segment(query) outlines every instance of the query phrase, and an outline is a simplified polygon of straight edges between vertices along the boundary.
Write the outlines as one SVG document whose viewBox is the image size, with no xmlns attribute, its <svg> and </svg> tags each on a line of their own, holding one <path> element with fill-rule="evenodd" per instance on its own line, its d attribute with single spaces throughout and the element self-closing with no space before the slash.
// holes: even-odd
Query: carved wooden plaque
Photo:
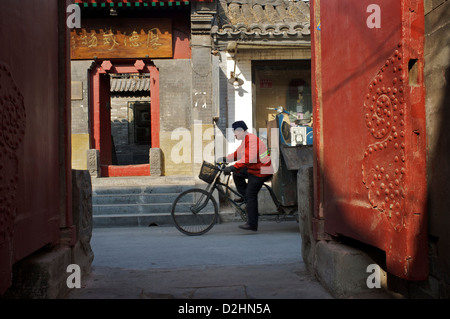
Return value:
<svg viewBox="0 0 450 319">
<path fill-rule="evenodd" d="M 96 58 L 100 59 L 123 58 L 168 58 L 172 57 L 172 32 L 171 19 L 162 18 L 160 19 L 84 19 L 82 28 L 71 30 L 71 59 L 75 60 L 80 59 L 92 59 Z"/>
</svg>

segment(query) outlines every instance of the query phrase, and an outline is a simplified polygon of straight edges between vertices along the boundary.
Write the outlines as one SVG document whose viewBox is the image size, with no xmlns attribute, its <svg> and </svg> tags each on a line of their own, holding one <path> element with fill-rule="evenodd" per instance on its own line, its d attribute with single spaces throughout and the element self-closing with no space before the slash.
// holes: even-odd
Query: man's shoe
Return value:
<svg viewBox="0 0 450 319">
<path fill-rule="evenodd" d="M 256 227 L 246 224 L 242 225 L 237 226 L 242 229 L 247 230 L 257 231 L 257 227 Z"/>
</svg>

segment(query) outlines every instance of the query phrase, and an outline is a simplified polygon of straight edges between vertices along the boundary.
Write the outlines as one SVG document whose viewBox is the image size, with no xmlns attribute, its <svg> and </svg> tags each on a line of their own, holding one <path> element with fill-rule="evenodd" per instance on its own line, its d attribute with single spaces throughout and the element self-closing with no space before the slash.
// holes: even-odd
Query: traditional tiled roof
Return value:
<svg viewBox="0 0 450 319">
<path fill-rule="evenodd" d="M 310 10 L 308 1 L 298 0 L 219 0 L 216 24 L 212 29 L 212 35 L 222 40 L 237 39 L 257 40 L 272 39 L 305 39 L 309 40 L 310 32 Z"/>
<path fill-rule="evenodd" d="M 150 79 L 148 75 L 130 75 L 128 76 L 112 76 L 110 83 L 110 91 L 115 93 L 126 92 L 150 91 Z"/>
</svg>

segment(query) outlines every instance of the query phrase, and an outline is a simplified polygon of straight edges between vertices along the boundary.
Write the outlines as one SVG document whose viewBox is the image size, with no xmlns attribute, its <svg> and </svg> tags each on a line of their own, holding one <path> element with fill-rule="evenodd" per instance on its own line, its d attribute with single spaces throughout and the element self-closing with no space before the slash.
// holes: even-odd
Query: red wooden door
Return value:
<svg viewBox="0 0 450 319">
<path fill-rule="evenodd" d="M 315 187 L 316 201 L 315 218 L 323 220 L 325 232 L 331 235 L 344 235 L 385 250 L 388 273 L 410 280 L 421 280 L 427 278 L 426 195 L 426 143 L 423 68 L 424 26 L 423 0 L 315 0 L 312 5 L 313 35 L 313 71 L 315 107 L 315 152 L 316 160 Z"/>
<path fill-rule="evenodd" d="M 71 227 L 70 200 L 66 195 L 71 193 L 70 171 L 70 146 L 65 145 L 70 128 L 70 108 L 67 98 L 68 79 L 65 71 L 69 68 L 67 52 L 59 49 L 67 47 L 67 34 L 63 32 L 65 24 L 66 5 L 62 1 L 46 0 L 32 2 L 28 1 L 9 0 L 2 2 L 0 13 L 0 42 L 2 47 L 0 51 L 0 296 L 12 283 L 12 266 L 18 261 L 28 256 L 49 244 L 56 245 L 60 239 L 60 228 Z"/>
</svg>

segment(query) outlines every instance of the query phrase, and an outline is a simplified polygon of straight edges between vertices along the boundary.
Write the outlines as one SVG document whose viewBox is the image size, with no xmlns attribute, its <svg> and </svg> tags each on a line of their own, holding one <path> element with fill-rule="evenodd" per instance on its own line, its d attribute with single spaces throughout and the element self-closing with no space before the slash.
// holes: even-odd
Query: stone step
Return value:
<svg viewBox="0 0 450 319">
<path fill-rule="evenodd" d="M 170 214 L 166 213 L 159 214 L 116 214 L 112 215 L 106 214 L 93 216 L 93 226 L 98 228 L 105 227 L 137 227 L 160 226 L 172 226 L 173 222 Z"/>
<path fill-rule="evenodd" d="M 204 185 L 198 185 L 193 178 L 156 178 L 142 177 L 132 178 L 129 177 L 125 178 L 101 178 L 93 179 L 93 191 L 92 198 L 93 220 L 94 227 L 125 227 L 159 225 L 173 225 L 171 214 L 172 204 L 178 195 L 188 189 L 199 187 L 204 187 Z"/>
<path fill-rule="evenodd" d="M 94 216 L 93 221 L 93 226 L 98 228 L 105 227 L 140 227 L 163 226 L 174 226 L 174 224 L 171 215 L 166 213 L 159 214 L 126 214 L 108 215 Z"/>
<path fill-rule="evenodd" d="M 97 195 L 93 197 L 93 206 L 106 205 L 110 205 L 141 204 L 163 204 L 172 203 L 179 194 L 180 193 L 170 193 L 166 194 L 146 194 L 144 195 L 140 194 L 108 195 Z"/>
<path fill-rule="evenodd" d="M 93 205 L 93 216 L 105 215 L 128 214 L 158 214 L 171 213 L 172 203 L 153 203 L 149 204 L 125 204 L 103 205 Z M 177 212 L 188 212 L 190 206 L 188 202 L 183 205 L 182 203 L 179 207 L 177 204 Z"/>
<path fill-rule="evenodd" d="M 123 204 L 101 205 L 93 205 L 93 216 L 108 215 L 115 216 L 113 215 L 138 214 L 155 214 L 170 213 L 171 211 L 172 203 L 156 203 L 154 204 Z"/>
<path fill-rule="evenodd" d="M 186 190 L 194 187 L 195 185 L 188 184 L 186 185 L 163 185 L 141 186 L 101 186 L 93 187 L 93 195 L 124 195 L 153 194 L 157 194 L 180 193 Z"/>
<path fill-rule="evenodd" d="M 156 187 L 178 185 L 196 185 L 196 179 L 192 177 L 180 176 L 154 177 L 147 176 L 142 177 L 118 177 L 96 178 L 92 178 L 92 184 L 93 188 L 108 187 Z"/>
</svg>

